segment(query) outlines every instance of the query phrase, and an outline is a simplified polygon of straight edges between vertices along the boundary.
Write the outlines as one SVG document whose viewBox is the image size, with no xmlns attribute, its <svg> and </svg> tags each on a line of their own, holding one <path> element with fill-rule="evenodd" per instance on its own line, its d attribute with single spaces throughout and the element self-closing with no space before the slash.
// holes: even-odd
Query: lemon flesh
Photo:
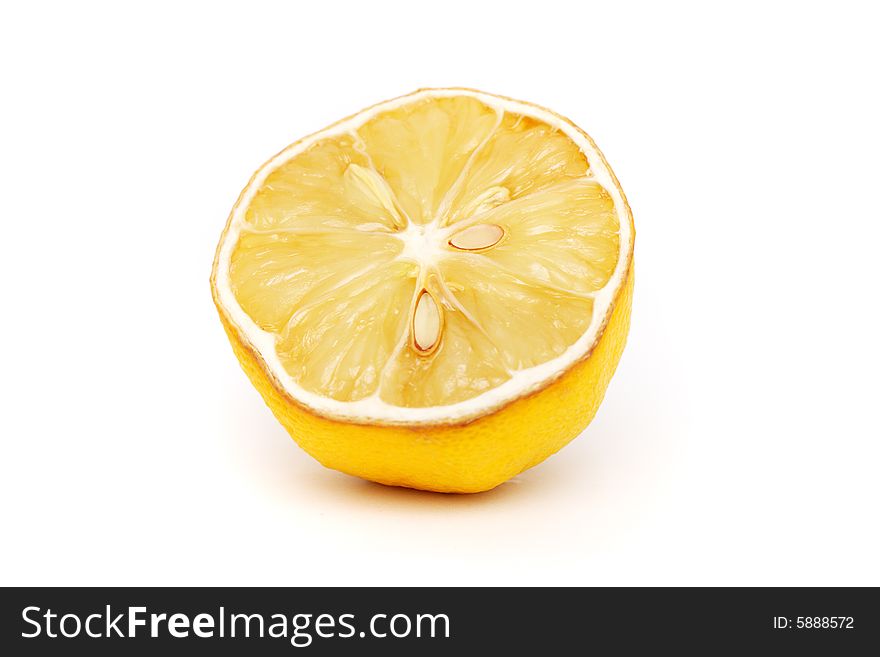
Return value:
<svg viewBox="0 0 880 657">
<path fill-rule="evenodd" d="M 249 203 L 229 263 L 229 284 L 239 306 L 260 329 L 273 337 L 276 355 L 288 376 L 303 390 L 344 403 L 374 398 L 390 406 L 415 409 L 450 405 L 477 397 L 511 380 L 516 374 L 556 359 L 576 343 L 594 321 L 594 296 L 608 284 L 620 259 L 620 220 L 610 193 L 595 178 L 586 155 L 567 135 L 544 121 L 487 105 L 474 97 L 428 98 L 377 114 L 355 129 L 317 140 L 270 172 Z"/>
</svg>

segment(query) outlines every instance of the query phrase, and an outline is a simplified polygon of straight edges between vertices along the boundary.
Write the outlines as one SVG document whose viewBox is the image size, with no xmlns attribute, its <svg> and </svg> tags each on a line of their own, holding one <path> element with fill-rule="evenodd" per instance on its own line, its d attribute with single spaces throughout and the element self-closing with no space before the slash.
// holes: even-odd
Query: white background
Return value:
<svg viewBox="0 0 880 657">
<path fill-rule="evenodd" d="M 866 3 L 694 3 L 476 2 L 144 3 L 140 10 L 117 3 L 25 3 L 0 15 L 2 228 L 2 355 L 0 584 L 409 584 L 869 584 L 880 585 L 878 378 L 878 252 L 880 248 L 877 18 Z M 375 102 L 424 86 L 469 86 L 542 104 L 570 117 L 596 138 L 628 193 L 636 221 L 637 284 L 630 342 L 598 416 L 583 436 L 550 460 L 486 495 L 449 496 L 386 488 L 325 470 L 298 448 L 271 415 L 236 364 L 211 302 L 208 280 L 213 251 L 230 208 L 254 169 L 289 142 Z"/>
</svg>

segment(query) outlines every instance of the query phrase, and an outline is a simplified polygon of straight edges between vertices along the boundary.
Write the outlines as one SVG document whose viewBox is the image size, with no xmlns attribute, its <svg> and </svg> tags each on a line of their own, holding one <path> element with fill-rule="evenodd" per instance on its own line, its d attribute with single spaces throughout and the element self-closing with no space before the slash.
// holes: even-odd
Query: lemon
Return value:
<svg viewBox="0 0 880 657">
<path fill-rule="evenodd" d="M 216 253 L 211 280 L 214 301 L 237 358 L 275 415 L 299 444 L 326 467 L 385 484 L 448 492 L 485 491 L 549 457 L 581 432 L 595 414 L 625 345 L 631 305 L 634 228 L 624 193 L 595 143 L 567 119 L 532 104 L 466 89 L 427 89 L 374 106 L 289 146 L 257 171 L 234 206 Z"/>
</svg>

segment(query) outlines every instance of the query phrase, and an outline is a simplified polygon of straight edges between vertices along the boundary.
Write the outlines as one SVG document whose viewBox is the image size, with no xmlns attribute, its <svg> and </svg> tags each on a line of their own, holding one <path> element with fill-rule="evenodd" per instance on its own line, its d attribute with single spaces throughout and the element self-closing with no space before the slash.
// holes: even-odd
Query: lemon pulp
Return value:
<svg viewBox="0 0 880 657">
<path fill-rule="evenodd" d="M 389 405 L 414 408 L 446 405 L 470 399 L 504 383 L 515 373 L 558 357 L 591 326 L 594 294 L 608 283 L 620 256 L 619 220 L 609 193 L 594 179 L 586 156 L 565 134 L 537 119 L 490 107 L 471 97 L 430 98 L 376 115 L 358 128 L 317 141 L 270 173 L 248 207 L 230 262 L 230 285 L 239 305 L 260 329 L 275 336 L 275 350 L 287 374 L 305 390 L 343 402 L 377 397 Z"/>
</svg>

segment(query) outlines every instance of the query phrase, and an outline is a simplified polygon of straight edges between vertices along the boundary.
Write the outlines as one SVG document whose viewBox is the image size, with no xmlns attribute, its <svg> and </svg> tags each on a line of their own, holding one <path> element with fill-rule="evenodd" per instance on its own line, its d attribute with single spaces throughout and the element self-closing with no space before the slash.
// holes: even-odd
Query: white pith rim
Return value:
<svg viewBox="0 0 880 657">
<path fill-rule="evenodd" d="M 294 400 L 321 416 L 347 421 L 410 426 L 456 423 L 483 416 L 515 400 L 545 387 L 588 354 L 604 327 L 616 294 L 629 270 L 633 235 L 630 212 L 601 153 L 582 132 L 561 117 L 536 106 L 486 93 L 463 89 L 426 89 L 379 104 L 291 145 L 262 166 L 254 176 L 233 210 L 225 235 L 217 253 L 214 270 L 216 292 L 219 304 L 243 340 L 264 362 L 274 382 Z M 567 135 L 587 157 L 590 167 L 590 177 L 602 186 L 613 200 L 620 227 L 620 257 L 613 273 L 605 287 L 594 294 L 592 323 L 582 336 L 558 357 L 536 366 L 514 372 L 508 381 L 475 397 L 450 405 L 416 408 L 401 407 L 389 404 L 376 395 L 352 402 L 338 401 L 304 389 L 287 373 L 276 353 L 274 334 L 262 330 L 241 308 L 233 293 L 229 278 L 230 260 L 242 228 L 247 209 L 254 195 L 272 171 L 319 140 L 355 130 L 378 114 L 424 99 L 455 96 L 472 97 L 495 109 L 527 116 L 545 122 Z"/>
</svg>

